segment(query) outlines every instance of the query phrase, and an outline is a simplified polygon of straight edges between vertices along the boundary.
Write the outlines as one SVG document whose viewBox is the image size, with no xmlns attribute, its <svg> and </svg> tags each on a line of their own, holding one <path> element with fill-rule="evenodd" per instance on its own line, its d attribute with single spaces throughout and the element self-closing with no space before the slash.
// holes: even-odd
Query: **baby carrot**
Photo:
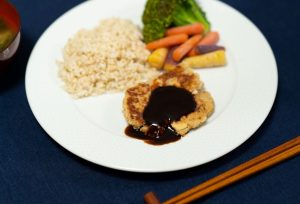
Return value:
<svg viewBox="0 0 300 204">
<path fill-rule="evenodd" d="M 219 33 L 217 32 L 209 32 L 199 43 L 198 45 L 212 45 L 216 44 L 219 40 Z M 188 56 L 194 56 L 199 54 L 195 46 L 193 49 L 189 51 Z"/>
<path fill-rule="evenodd" d="M 199 54 L 195 46 L 194 48 L 193 48 L 188 52 L 187 56 L 192 57 L 190 56 L 195 56 Z"/>
<path fill-rule="evenodd" d="M 175 49 L 172 56 L 175 61 L 180 61 L 190 50 L 198 44 L 202 37 L 201 35 L 195 35 L 192 37 L 184 43 L 179 46 L 176 50 Z"/>
<path fill-rule="evenodd" d="M 204 30 L 204 26 L 200 23 L 196 23 L 192 24 L 183 26 L 174 27 L 167 30 L 166 34 L 167 36 L 179 34 L 185 34 L 190 35 L 201 34 Z"/>
<path fill-rule="evenodd" d="M 179 35 L 174 35 L 165 37 L 149 43 L 146 46 L 147 49 L 152 50 L 159 48 L 168 47 L 175 45 L 181 44 L 188 40 L 188 35 L 186 34 L 177 34 Z"/>
<path fill-rule="evenodd" d="M 216 44 L 219 40 L 219 33 L 217 32 L 209 32 L 199 43 L 199 45 L 211 45 Z"/>
</svg>

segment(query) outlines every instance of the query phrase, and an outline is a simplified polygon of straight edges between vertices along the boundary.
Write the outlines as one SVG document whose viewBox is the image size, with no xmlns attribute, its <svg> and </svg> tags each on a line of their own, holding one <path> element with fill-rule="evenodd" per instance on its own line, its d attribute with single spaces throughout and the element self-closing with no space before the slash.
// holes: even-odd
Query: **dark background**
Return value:
<svg viewBox="0 0 300 204">
<path fill-rule="evenodd" d="M 278 145 L 300 134 L 300 108 L 299 104 L 300 96 L 300 72 L 299 37 L 300 1 L 252 0 L 223 0 L 227 3 L 241 12 L 254 22 L 267 38 L 274 52 L 278 65 L 279 83 L 277 96 L 273 107 L 267 119 L 255 134 L 245 143 L 232 152 L 210 163 L 191 169 L 169 173 L 153 174 L 144 174 L 124 172 L 110 169 L 92 164 L 73 155 L 65 150 L 51 139 L 38 124 L 33 115 L 27 102 L 24 83 L 24 76 L 29 55 L 34 45 L 45 29 L 58 17 L 72 7 L 82 2 L 82 0 L 53 0 L 49 1 L 31 0 L 12 0 L 19 11 L 22 19 L 22 39 L 19 51 L 6 76 L 0 79 L 0 203 L 142 203 L 143 195 L 149 191 L 155 191 L 162 201 L 175 195 Z M 292 159 L 218 192 L 196 203 L 213 204 L 217 203 L 228 204 L 242 204 L 262 203 L 279 204 L 283 203 L 294 204 L 300 203 L 300 157 Z"/>
</svg>

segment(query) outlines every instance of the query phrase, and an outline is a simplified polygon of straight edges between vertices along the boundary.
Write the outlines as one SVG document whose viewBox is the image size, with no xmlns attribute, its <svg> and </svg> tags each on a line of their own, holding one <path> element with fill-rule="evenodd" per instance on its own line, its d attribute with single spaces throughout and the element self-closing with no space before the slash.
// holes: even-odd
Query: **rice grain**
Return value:
<svg viewBox="0 0 300 204">
<path fill-rule="evenodd" d="M 58 62 L 59 66 L 59 75 L 64 83 L 64 89 L 74 97 L 78 98 L 101 94 L 109 92 L 114 92 L 123 91 L 128 88 L 133 86 L 140 82 L 148 81 L 157 76 L 159 72 L 155 69 L 150 67 L 146 62 L 150 52 L 146 49 L 142 39 L 142 35 L 138 27 L 128 20 L 116 18 L 110 18 L 101 21 L 98 26 L 90 30 L 83 29 L 76 33 L 73 37 L 69 39 L 63 50 L 63 60 Z"/>
</svg>

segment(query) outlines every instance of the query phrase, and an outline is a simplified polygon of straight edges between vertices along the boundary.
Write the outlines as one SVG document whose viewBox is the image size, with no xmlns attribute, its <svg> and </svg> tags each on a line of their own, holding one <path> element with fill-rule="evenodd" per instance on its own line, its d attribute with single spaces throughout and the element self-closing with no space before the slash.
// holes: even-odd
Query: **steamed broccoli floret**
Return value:
<svg viewBox="0 0 300 204">
<path fill-rule="evenodd" d="M 158 22 L 151 22 L 153 23 L 145 24 L 144 23 L 143 33 L 143 37 L 145 42 L 147 43 L 163 37 L 165 33 L 166 28 L 162 23 Z"/>
<path fill-rule="evenodd" d="M 145 42 L 149 42 L 155 40 L 164 36 L 166 29 L 167 28 L 172 24 L 173 20 L 173 19 L 172 15 L 175 9 L 176 3 L 177 0 L 148 0 L 144 11 L 142 19 L 144 24 L 143 33 Z"/>
<path fill-rule="evenodd" d="M 144 40 L 146 43 L 163 37 L 166 31 L 166 29 L 172 26 L 179 26 L 199 22 L 203 24 L 206 32 L 210 30 L 210 25 L 206 18 L 205 14 L 194 0 L 148 0 L 146 4 L 142 19 L 144 25 L 143 32 Z"/>
<path fill-rule="evenodd" d="M 202 23 L 205 29 L 205 32 L 208 32 L 210 29 L 210 24 L 206 17 L 206 15 L 205 13 L 195 1 L 196 0 L 180 0 L 180 4 L 177 4 L 175 11 L 173 13 L 173 23 L 177 26 L 178 26 L 195 23 L 195 22 L 199 22 Z"/>
</svg>

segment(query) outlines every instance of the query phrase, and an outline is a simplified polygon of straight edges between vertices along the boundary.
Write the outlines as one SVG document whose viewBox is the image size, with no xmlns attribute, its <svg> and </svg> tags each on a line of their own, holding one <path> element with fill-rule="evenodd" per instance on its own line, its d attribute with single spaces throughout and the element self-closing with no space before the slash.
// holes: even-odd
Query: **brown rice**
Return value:
<svg viewBox="0 0 300 204">
<path fill-rule="evenodd" d="M 109 18 L 101 21 L 98 26 L 91 30 L 80 30 L 73 38 L 69 39 L 63 50 L 63 61 L 58 62 L 59 66 L 59 75 L 63 81 L 65 90 L 76 98 L 102 94 L 108 92 L 113 92 L 122 91 L 133 86 L 139 82 L 150 80 L 158 74 L 157 70 L 150 68 L 146 61 L 150 53 L 146 50 L 145 45 L 142 41 L 142 35 L 139 29 L 131 21 L 117 18 Z"/>
</svg>

